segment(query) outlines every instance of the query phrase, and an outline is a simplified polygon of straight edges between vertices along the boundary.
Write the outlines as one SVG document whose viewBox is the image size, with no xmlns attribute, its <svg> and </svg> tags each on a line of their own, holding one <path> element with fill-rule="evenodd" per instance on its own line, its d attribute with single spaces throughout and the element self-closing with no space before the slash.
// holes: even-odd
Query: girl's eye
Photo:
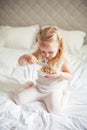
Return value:
<svg viewBox="0 0 87 130">
<path fill-rule="evenodd" d="M 51 51 L 53 52 L 48 52 L 48 54 L 53 54 L 55 52 Z M 41 51 L 41 53 L 45 54 L 46 52 L 45 51 Z"/>
<path fill-rule="evenodd" d="M 40 52 L 44 53 L 46 52 L 42 51 Z"/>
<path fill-rule="evenodd" d="M 49 54 L 53 54 L 55 52 L 49 52 Z"/>
</svg>

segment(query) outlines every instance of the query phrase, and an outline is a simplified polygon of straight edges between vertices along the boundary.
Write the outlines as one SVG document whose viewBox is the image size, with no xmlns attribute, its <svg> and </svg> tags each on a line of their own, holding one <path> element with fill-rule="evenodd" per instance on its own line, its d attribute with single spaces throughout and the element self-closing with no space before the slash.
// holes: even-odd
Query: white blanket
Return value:
<svg viewBox="0 0 87 130">
<path fill-rule="evenodd" d="M 70 55 L 71 63 L 72 63 L 73 77 L 69 82 L 70 90 L 71 88 L 72 92 L 69 105 L 66 107 L 64 109 L 59 115 L 53 115 L 47 112 L 43 103 L 39 102 L 35 102 L 30 104 L 20 106 L 15 104 L 11 99 L 10 96 L 11 93 L 20 87 L 29 80 L 29 69 L 28 67 L 22 68 L 15 65 L 10 73 L 5 73 L 2 71 L 0 71 L 0 130 L 87 130 L 87 58 L 86 54 L 87 52 L 81 51 L 85 53 L 79 53 L 79 56 L 75 54 L 76 55 Z M 33 80 L 32 77 L 34 77 L 33 72 L 31 75 L 31 80 Z M 16 73 L 13 72 L 15 72 L 14 69 L 17 69 Z M 19 72 L 21 73 L 17 73 L 17 71 Z M 2 68 L 3 70 L 3 65 Z"/>
</svg>

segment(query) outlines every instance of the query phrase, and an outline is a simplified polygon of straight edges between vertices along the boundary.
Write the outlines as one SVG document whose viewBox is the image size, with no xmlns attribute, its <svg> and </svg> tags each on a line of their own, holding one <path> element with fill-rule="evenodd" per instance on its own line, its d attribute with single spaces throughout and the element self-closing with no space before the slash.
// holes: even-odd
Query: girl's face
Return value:
<svg viewBox="0 0 87 130">
<path fill-rule="evenodd" d="M 58 52 L 59 48 L 59 46 L 58 41 L 53 41 L 48 43 L 44 43 L 40 42 L 39 45 L 39 46 L 41 53 L 41 54 L 44 60 L 49 61 L 55 57 Z"/>
</svg>

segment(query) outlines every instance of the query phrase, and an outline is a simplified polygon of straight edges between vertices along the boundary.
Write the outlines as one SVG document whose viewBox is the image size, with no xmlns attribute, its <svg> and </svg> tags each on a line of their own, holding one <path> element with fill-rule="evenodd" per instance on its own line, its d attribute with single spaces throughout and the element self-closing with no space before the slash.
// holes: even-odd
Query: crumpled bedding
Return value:
<svg viewBox="0 0 87 130">
<path fill-rule="evenodd" d="M 69 104 L 66 106 L 60 114 L 56 115 L 51 114 L 46 111 L 44 104 L 40 102 L 36 102 L 29 104 L 20 106 L 15 104 L 11 99 L 11 93 L 18 89 L 19 88 L 27 82 L 29 78 L 28 77 L 29 68 L 28 67 L 24 68 L 20 68 L 20 73 L 17 73 L 18 69 L 18 66 L 15 66 L 16 71 L 13 70 L 11 74 L 5 74 L 0 73 L 0 130 L 87 130 L 87 58 L 86 54 L 87 52 L 85 52 L 83 58 L 84 56 L 84 59 L 80 58 L 82 57 L 83 54 L 81 54 L 81 57 L 77 58 L 79 57 L 75 55 L 70 55 L 71 62 L 72 66 L 73 73 L 73 77 L 68 83 L 69 86 L 72 91 Z M 32 81 L 33 80 L 32 78 L 33 74 L 31 76 Z"/>
</svg>

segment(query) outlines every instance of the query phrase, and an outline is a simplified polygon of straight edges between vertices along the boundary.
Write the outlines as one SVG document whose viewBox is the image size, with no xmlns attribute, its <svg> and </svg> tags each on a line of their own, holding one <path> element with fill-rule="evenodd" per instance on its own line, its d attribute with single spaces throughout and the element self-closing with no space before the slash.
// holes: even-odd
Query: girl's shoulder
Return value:
<svg viewBox="0 0 87 130">
<path fill-rule="evenodd" d="M 70 57 L 68 53 L 65 54 L 63 60 L 64 58 L 64 62 L 66 62 L 70 60 Z"/>
</svg>

